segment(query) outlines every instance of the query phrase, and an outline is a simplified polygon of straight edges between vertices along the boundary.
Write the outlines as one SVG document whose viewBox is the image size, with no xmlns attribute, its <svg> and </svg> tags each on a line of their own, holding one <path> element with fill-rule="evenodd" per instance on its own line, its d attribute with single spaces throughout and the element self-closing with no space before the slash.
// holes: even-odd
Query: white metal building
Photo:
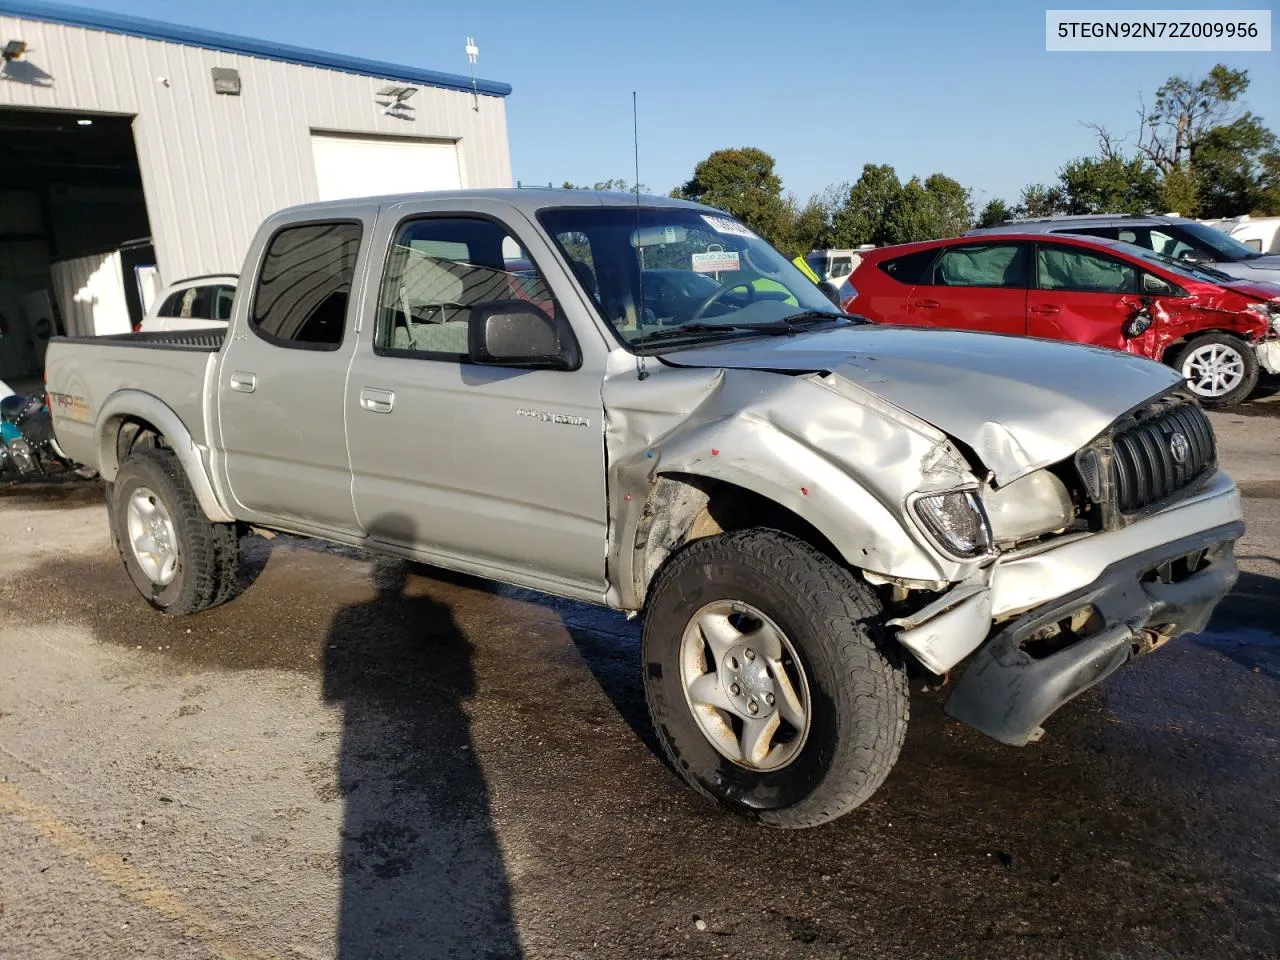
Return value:
<svg viewBox="0 0 1280 960">
<path fill-rule="evenodd" d="M 508 85 L 33 0 L 0 0 L 0 323 L 10 331 L 0 342 L 0 379 L 39 372 L 45 339 L 58 326 L 73 332 L 112 332 L 139 317 L 157 270 L 162 281 L 215 272 L 236 272 L 257 224 L 270 212 L 300 202 L 401 191 L 511 185 L 504 102 Z"/>
</svg>

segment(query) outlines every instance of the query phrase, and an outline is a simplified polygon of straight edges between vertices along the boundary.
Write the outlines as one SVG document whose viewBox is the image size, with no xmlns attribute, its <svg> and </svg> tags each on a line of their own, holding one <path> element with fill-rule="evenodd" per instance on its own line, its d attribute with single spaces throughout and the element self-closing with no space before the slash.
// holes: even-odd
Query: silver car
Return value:
<svg viewBox="0 0 1280 960">
<path fill-rule="evenodd" d="M 999 233 L 1050 233 L 1095 236 L 1134 244 L 1172 259 L 1194 264 L 1210 264 L 1215 268 L 1237 278 L 1280 284 L 1280 255 L 1260 253 L 1218 229 L 1195 220 L 1175 216 L 1109 214 L 1016 219 L 993 227 L 970 230 L 968 235 Z"/>
</svg>

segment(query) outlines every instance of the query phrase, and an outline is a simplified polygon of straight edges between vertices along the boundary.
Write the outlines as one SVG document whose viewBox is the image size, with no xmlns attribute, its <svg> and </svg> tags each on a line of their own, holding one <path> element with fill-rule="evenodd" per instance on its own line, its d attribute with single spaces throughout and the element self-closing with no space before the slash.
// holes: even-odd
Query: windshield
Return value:
<svg viewBox="0 0 1280 960">
<path fill-rule="evenodd" d="M 1193 264 L 1186 261 L 1173 259 L 1164 255 L 1145 248 L 1132 245 L 1127 245 L 1138 251 L 1143 258 L 1156 263 L 1169 272 L 1200 281 L 1219 284 L 1237 279 L 1221 271 L 1206 265 Z"/>
<path fill-rule="evenodd" d="M 1214 251 L 1218 259 L 1226 261 L 1237 261 L 1257 258 L 1260 254 L 1224 232 L 1205 224 L 1191 222 L 1178 225 L 1180 229 L 1202 244 Z"/>
<path fill-rule="evenodd" d="M 784 256 L 734 218 L 687 208 L 573 207 L 540 211 L 539 217 L 606 321 L 626 345 L 658 344 L 687 346 L 689 342 L 755 334 L 775 329 L 807 311 L 836 316 L 832 302 Z"/>
</svg>

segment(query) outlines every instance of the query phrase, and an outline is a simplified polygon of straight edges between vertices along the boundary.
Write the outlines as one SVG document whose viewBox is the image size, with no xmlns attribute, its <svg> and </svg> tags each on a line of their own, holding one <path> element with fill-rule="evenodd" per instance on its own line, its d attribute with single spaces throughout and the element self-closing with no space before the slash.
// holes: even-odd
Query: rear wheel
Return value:
<svg viewBox="0 0 1280 960">
<path fill-rule="evenodd" d="M 1255 353 L 1251 347 L 1239 338 L 1226 334 L 1214 333 L 1195 338 L 1180 350 L 1172 363 L 1185 379 L 1188 387 L 1206 406 L 1230 406 L 1244 401 L 1253 391 L 1259 378 L 1259 369 Z"/>
<path fill-rule="evenodd" d="M 642 647 L 646 696 L 658 737 L 671 764 L 696 791 L 740 813 L 779 827 L 808 827 L 831 820 L 859 806 L 881 785 L 897 758 L 906 729 L 909 706 L 905 674 L 899 656 L 878 629 L 880 604 L 869 587 L 809 544 L 778 531 L 757 529 L 700 539 L 674 556 L 653 584 L 646 614 Z"/>
<path fill-rule="evenodd" d="M 191 614 L 226 601 L 236 593 L 238 579 L 238 539 L 234 525 L 211 523 L 204 514 L 175 454 L 163 448 L 136 448 L 121 467 L 109 489 L 112 536 L 134 585 L 153 606 L 172 616 Z"/>
</svg>

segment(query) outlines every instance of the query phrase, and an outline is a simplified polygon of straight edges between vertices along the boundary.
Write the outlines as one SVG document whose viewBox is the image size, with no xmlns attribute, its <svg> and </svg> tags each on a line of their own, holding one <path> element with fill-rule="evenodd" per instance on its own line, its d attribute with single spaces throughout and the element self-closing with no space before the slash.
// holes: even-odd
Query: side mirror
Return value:
<svg viewBox="0 0 1280 960">
<path fill-rule="evenodd" d="M 1208 262 L 1207 258 L 1196 251 L 1190 250 L 1186 250 L 1179 255 L 1178 259 L 1188 263 L 1197 264 Z"/>
<path fill-rule="evenodd" d="M 542 311 L 528 302 L 520 300 L 504 300 L 477 304 L 471 308 L 468 323 L 468 347 L 472 363 L 558 369 L 573 369 L 576 365 L 576 349 L 564 347 L 557 324 Z"/>
<path fill-rule="evenodd" d="M 839 285 L 830 280 L 824 280 L 818 284 L 819 288 L 822 292 L 835 306 L 840 307 Z"/>
</svg>

